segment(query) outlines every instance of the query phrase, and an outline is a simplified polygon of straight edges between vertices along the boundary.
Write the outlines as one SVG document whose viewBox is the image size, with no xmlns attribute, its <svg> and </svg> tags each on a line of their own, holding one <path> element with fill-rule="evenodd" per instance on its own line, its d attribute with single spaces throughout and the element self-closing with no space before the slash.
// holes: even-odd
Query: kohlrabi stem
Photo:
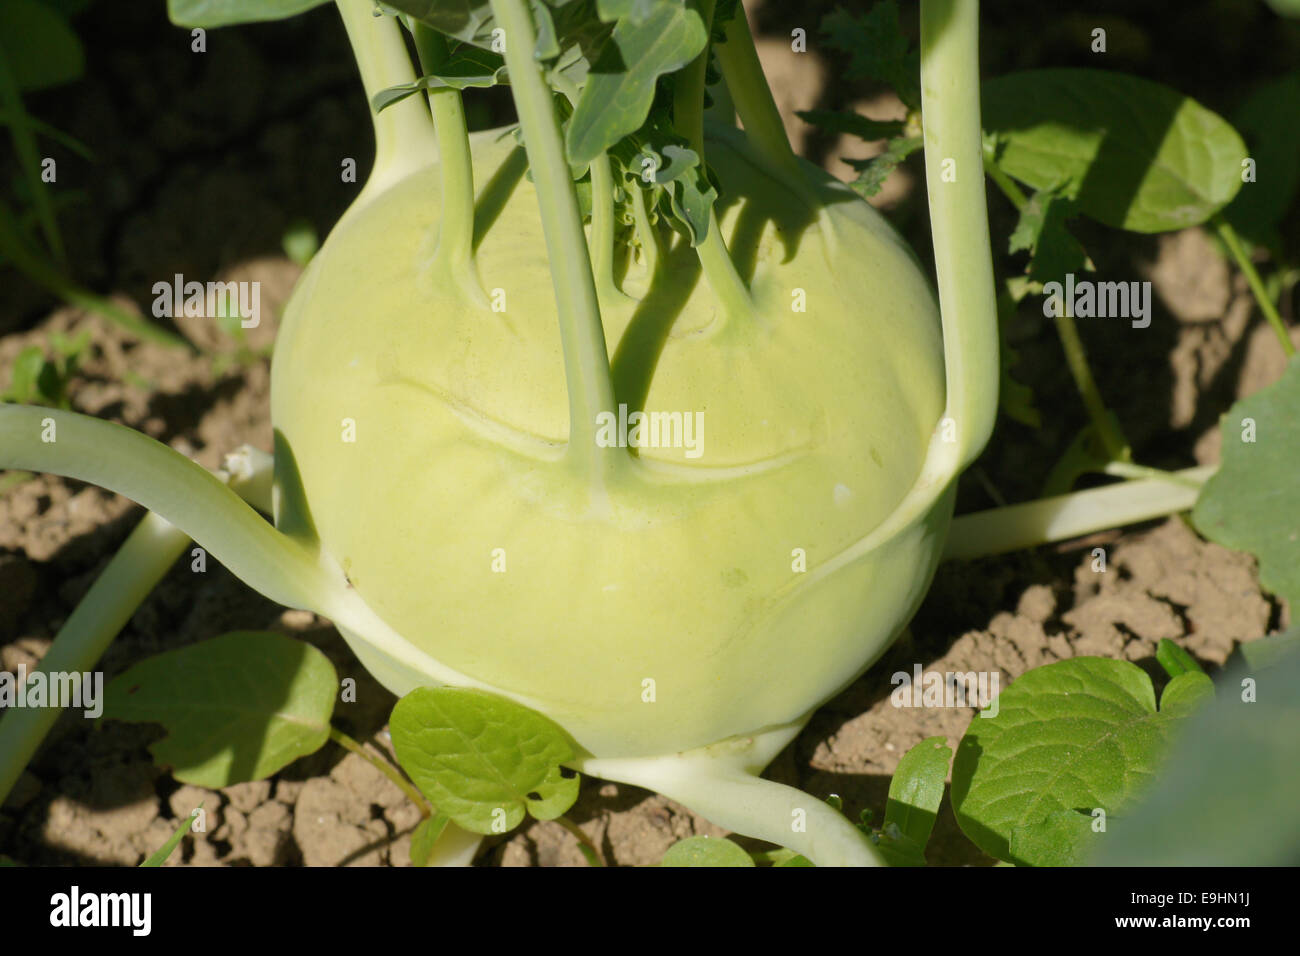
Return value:
<svg viewBox="0 0 1300 956">
<path fill-rule="evenodd" d="M 638 185 L 632 185 L 628 187 L 631 191 L 636 234 L 640 239 L 645 268 L 648 276 L 653 277 L 657 272 L 661 259 L 660 240 L 658 232 L 651 223 L 644 190 Z"/>
<path fill-rule="evenodd" d="M 1104 530 L 1174 514 L 1194 507 L 1202 484 L 1216 471 L 1214 465 L 1174 472 L 1167 478 L 1134 480 L 1015 505 L 958 516 L 952 520 L 944 554 L 944 559 L 968 559 L 992 555 L 1082 536 Z"/>
<path fill-rule="evenodd" d="M 841 813 L 809 793 L 758 776 L 758 772 L 796 735 L 807 719 L 756 733 L 744 739 L 731 739 L 709 747 L 657 757 L 620 759 L 587 759 L 578 768 L 584 773 L 651 789 L 692 809 L 720 827 L 795 850 L 819 866 L 877 866 L 885 864 L 869 839 Z"/>
<path fill-rule="evenodd" d="M 85 673 L 93 670 L 111 642 L 190 543 L 189 536 L 152 511 L 141 520 L 63 624 L 37 670 L 46 673 Z M 63 710 L 57 707 L 11 708 L 0 721 L 0 805 L 4 802 L 12 787 Z M 270 482 L 271 458 L 248 449 L 229 457 L 219 479 L 241 493 L 256 493 Z"/>
<path fill-rule="evenodd" d="M 1131 458 L 1128 443 L 1106 407 L 1094 380 L 1088 360 L 1073 317 L 1070 303 L 1062 301 L 1061 308 L 1057 309 L 1054 321 L 1071 374 L 1083 401 L 1093 427 L 1109 459 L 1116 461 L 1125 461 Z"/>
<path fill-rule="evenodd" d="M 592 199 L 591 249 L 593 269 L 598 290 L 608 301 L 624 298 L 614 279 L 614 253 L 615 231 L 614 208 L 614 185 L 610 159 L 607 153 L 602 151 L 591 161 L 590 168 Z"/>
<path fill-rule="evenodd" d="M 270 599 L 289 607 L 316 610 L 339 585 L 317 554 L 278 531 L 250 507 L 220 479 L 167 446 L 126 427 L 69 411 L 4 404 L 0 406 L 0 466 L 61 475 L 107 487 L 158 513 L 203 545 L 210 555 Z"/>
<path fill-rule="evenodd" d="M 448 87 L 427 90 L 437 142 L 441 185 L 440 222 L 435 264 L 454 279 L 477 300 L 486 301 L 473 270 L 474 188 L 472 160 L 461 91 Z M 448 46 L 442 34 L 417 21 L 414 26 L 414 39 L 422 70 L 427 76 L 440 68 L 448 54 Z"/>
<path fill-rule="evenodd" d="M 788 138 L 773 96 L 764 76 L 743 6 L 738 3 L 734 15 L 725 28 L 724 41 L 714 49 L 729 92 L 746 134 L 769 163 L 788 174 L 794 184 L 803 182 L 803 173 Z"/>
<path fill-rule="evenodd" d="M 978 3 L 974 0 L 921 0 L 921 85 L 927 184 L 945 352 L 947 399 L 945 415 L 955 426 L 955 463 L 958 471 L 977 457 L 991 435 L 997 411 L 1000 369 L 999 338 L 984 184 L 978 53 Z"/>
<path fill-rule="evenodd" d="M 92 671 L 114 638 L 186 548 L 188 536 L 157 515 L 148 513 L 113 557 L 59 631 L 37 670 L 47 673 L 84 673 Z M 57 707 L 8 708 L 0 722 L 0 805 L 4 801 L 21 773 L 64 709 Z"/>
<path fill-rule="evenodd" d="M 408 97 L 377 114 L 370 105 L 376 141 L 375 165 L 363 191 L 371 195 L 382 192 L 389 186 L 410 174 L 429 165 L 438 148 L 429 112 L 417 97 Z M 408 52 L 395 19 L 389 15 L 374 16 L 374 5 L 358 0 L 336 0 L 361 76 L 369 106 L 375 94 L 388 87 L 414 82 L 415 78 Z"/>
<path fill-rule="evenodd" d="M 1284 354 L 1289 357 L 1294 355 L 1296 351 L 1285 324 L 1255 267 L 1231 224 L 1220 214 L 1211 219 L 1215 229 L 1246 278 L 1253 295 L 1261 311 L 1273 329 L 1278 338 Z"/>
<path fill-rule="evenodd" d="M 729 254 L 714 212 L 711 208 L 706 234 L 698 243 L 696 249 L 705 278 L 714 294 L 722 303 L 727 315 L 741 318 L 754 316 L 752 299 Z M 702 166 L 705 162 L 703 117 L 706 76 L 711 44 L 707 42 L 702 52 L 675 77 L 673 112 L 675 129 L 687 139 L 689 147 L 696 153 Z M 697 7 L 708 34 L 711 30 L 715 0 L 697 0 Z M 737 9 L 735 16 L 743 20 L 743 9 Z"/>
<path fill-rule="evenodd" d="M 526 0 L 490 0 L 495 19 L 505 33 L 505 57 L 514 99 L 536 188 L 558 310 L 570 412 L 569 459 L 595 483 L 601 483 L 607 471 L 629 460 L 625 448 L 597 446 L 597 415 L 615 412 L 614 396 L 604 332 L 588 248 L 551 92 L 534 55 L 536 35 Z"/>
<path fill-rule="evenodd" d="M 363 745 L 331 724 L 328 734 L 331 740 L 368 762 L 403 792 L 420 811 L 422 816 L 426 818 L 431 817 L 436 810 L 423 795 L 389 762 L 367 750 Z"/>
</svg>

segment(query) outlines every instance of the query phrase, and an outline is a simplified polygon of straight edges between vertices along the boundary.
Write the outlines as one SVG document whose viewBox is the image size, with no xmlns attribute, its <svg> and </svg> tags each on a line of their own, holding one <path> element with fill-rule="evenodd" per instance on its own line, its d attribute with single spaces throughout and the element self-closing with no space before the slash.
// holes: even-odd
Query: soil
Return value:
<svg viewBox="0 0 1300 956">
<path fill-rule="evenodd" d="M 352 195 L 337 183 L 338 158 L 354 155 L 367 168 L 369 135 L 342 33 L 327 10 L 284 24 L 211 33 L 206 59 L 189 55 L 186 34 L 155 22 L 159 9 L 86 14 L 105 39 L 92 53 L 90 75 L 106 78 L 72 99 L 34 98 L 32 108 L 95 146 L 95 165 L 66 161 L 95 200 L 69 207 L 62 219 L 80 279 L 130 309 L 147 312 L 152 281 L 175 274 L 262 282 L 263 323 L 249 334 L 254 348 L 273 344 L 277 316 L 300 270 L 277 250 L 287 223 L 306 216 L 323 236 Z M 849 815 L 883 810 L 890 775 L 909 746 L 938 734 L 954 748 L 975 713 L 970 709 L 898 709 L 890 704 L 891 674 L 912 669 L 998 672 L 1002 688 L 1027 669 L 1081 654 L 1132 660 L 1155 675 L 1155 643 L 1171 638 L 1213 671 L 1238 645 L 1288 625 L 1288 610 L 1259 588 L 1252 558 L 1201 540 L 1181 518 L 1170 519 L 1004 557 L 944 565 L 909 631 L 876 667 L 823 707 L 767 774 L 821 797 L 838 793 Z M 0 852 L 26 864 L 138 865 L 200 801 L 207 811 L 204 832 L 188 836 L 167 865 L 409 865 L 410 832 L 419 814 L 398 789 L 365 762 L 330 745 L 268 779 L 211 792 L 179 784 L 153 765 L 147 750 L 156 728 L 63 718 L 0 811 Z M 1199 228 L 1148 240 L 1085 228 L 1083 239 L 1109 277 L 1152 280 L 1157 304 L 1151 328 L 1128 334 L 1085 323 L 1082 332 L 1103 392 L 1126 429 L 1138 461 L 1158 467 L 1184 467 L 1218 459 L 1218 418 L 1233 402 L 1281 376 L 1282 357 L 1240 277 Z M 92 345 L 70 392 L 75 409 L 136 428 L 210 467 L 241 443 L 270 449 L 267 359 L 223 363 L 136 340 L 92 313 L 51 305 L 39 290 L 7 278 L 0 295 L 0 387 L 17 353 L 58 333 L 90 332 Z M 0 479 L 0 666 L 6 671 L 37 662 L 70 612 L 141 515 L 136 505 L 95 487 L 54 477 Z M 101 663 L 108 678 L 148 655 L 239 629 L 271 629 L 311 640 L 359 687 L 342 729 L 386 749 L 385 720 L 394 700 L 360 668 L 328 621 L 266 602 L 214 562 L 201 574 L 180 562 L 136 613 Z M 1032 387 L 1045 416 L 1040 430 L 1002 420 L 992 445 L 959 488 L 959 512 L 1034 497 L 1060 451 L 1085 420 L 1050 326 L 1027 310 L 1014 321 L 1007 338 L 1020 355 L 1015 376 Z M 860 142 L 828 140 L 792 115 L 796 108 L 853 105 L 874 118 L 902 115 L 898 101 L 869 87 L 836 81 L 844 64 L 828 53 L 790 51 L 790 15 L 762 12 L 761 55 L 796 146 L 841 177 L 853 175 L 839 157 L 871 154 Z M 681 837 L 724 832 L 669 800 L 633 787 L 586 778 L 571 816 L 614 865 L 651 865 Z M 476 865 L 585 865 L 574 838 L 556 823 L 534 823 L 483 844 Z M 898 217 L 916 243 L 924 243 L 924 179 L 909 162 L 874 201 Z M 935 864 L 991 864 L 960 834 L 946 799 L 928 855 Z M 205 320 L 180 321 L 180 330 L 203 348 L 229 352 L 232 345 Z M 994 235 L 1007 235 L 1009 211 L 994 203 Z M 1053 55 L 1051 33 L 1023 57 Z M 1097 547 L 1107 550 L 1106 572 L 1093 571 Z M 488 120 L 501 109 L 494 99 L 481 111 Z"/>
</svg>

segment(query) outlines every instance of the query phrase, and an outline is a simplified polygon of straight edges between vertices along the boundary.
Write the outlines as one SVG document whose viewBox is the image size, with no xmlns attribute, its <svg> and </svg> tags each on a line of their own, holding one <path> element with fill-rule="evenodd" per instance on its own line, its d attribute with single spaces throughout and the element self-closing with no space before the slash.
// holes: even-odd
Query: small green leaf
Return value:
<svg viewBox="0 0 1300 956">
<path fill-rule="evenodd" d="M 801 119 L 826 131 L 839 134 L 850 134 L 868 142 L 899 137 L 904 133 L 905 123 L 901 120 L 877 121 L 855 113 L 827 110 L 795 111 Z"/>
<path fill-rule="evenodd" d="M 828 45 L 849 54 L 851 60 L 845 78 L 876 80 L 892 87 L 904 104 L 913 109 L 920 108 L 919 52 L 911 48 L 901 28 L 897 3 L 893 0 L 879 0 L 867 14 L 855 14 L 838 8 L 823 18 L 821 32 Z"/>
<path fill-rule="evenodd" d="M 740 846 L 725 838 L 698 836 L 680 841 L 668 849 L 659 866 L 668 867 L 755 867 L 754 861 Z"/>
<path fill-rule="evenodd" d="M 44 351 L 38 346 L 32 345 L 23 349 L 15 359 L 11 369 L 11 382 L 3 397 L 7 401 L 26 404 L 34 402 L 39 397 L 38 382 L 45 364 Z"/>
<path fill-rule="evenodd" d="M 246 23 L 277 20 L 297 15 L 322 4 L 328 0 L 168 0 L 168 14 L 171 22 L 178 26 L 212 28 Z"/>
<path fill-rule="evenodd" d="M 528 811 L 537 819 L 548 820 L 562 815 L 578 798 L 578 776 L 564 777 L 560 765 L 574 758 L 574 748 L 562 729 L 548 718 L 504 697 L 482 691 L 447 687 L 416 689 L 397 702 L 390 720 L 390 730 L 398 760 L 416 785 L 452 820 L 469 831 L 488 835 L 517 827 Z"/>
<path fill-rule="evenodd" d="M 869 198 L 879 192 L 884 182 L 899 164 L 910 155 L 922 147 L 923 141 L 921 137 L 897 137 L 887 141 L 885 151 L 874 157 L 867 159 L 846 159 L 846 163 L 859 172 L 858 178 L 848 184 L 864 198 Z"/>
<path fill-rule="evenodd" d="M 176 829 L 163 846 L 156 851 L 140 864 L 140 867 L 161 867 L 166 860 L 181 842 L 185 835 L 189 833 L 197 817 L 197 812 L 192 812 Z M 202 808 L 201 802 L 198 809 Z"/>
<path fill-rule="evenodd" d="M 444 831 L 450 818 L 445 814 L 440 813 L 425 819 L 413 830 L 410 852 L 411 861 L 414 866 L 419 867 L 427 866 L 434 846 Z"/>
<path fill-rule="evenodd" d="M 185 648 L 150 657 L 114 679 L 105 690 L 104 718 L 162 724 L 169 734 L 150 748 L 156 760 L 181 781 L 213 789 L 267 777 L 293 761 L 320 748 L 326 742 L 338 683 L 332 664 L 317 648 L 274 632 L 232 632 Z"/>
<path fill-rule="evenodd" d="M 0 69 L 6 68 L 15 87 L 22 92 L 31 92 L 71 82 L 81 77 L 84 71 L 84 53 L 82 45 L 76 34 L 61 15 L 47 4 L 31 0 L 5 0 L 0 5 L 0 62 Z"/>
<path fill-rule="evenodd" d="M 1061 281 L 1066 274 L 1082 272 L 1088 263 L 1087 256 L 1082 247 L 1066 227 L 1066 219 L 1075 212 L 1075 202 L 1061 197 L 1061 186 L 1036 191 L 1026 202 L 1020 211 L 1017 225 L 1009 237 L 1008 252 L 1030 251 L 1031 257 L 1026 273 L 1032 282 Z"/>
<path fill-rule="evenodd" d="M 896 825 L 904 837 L 923 850 L 930 837 L 942 799 L 952 753 L 943 736 L 933 736 L 925 739 L 910 749 L 901 759 L 890 784 L 884 826 Z"/>
<path fill-rule="evenodd" d="M 1017 827 L 1035 827 L 1059 811 L 1080 811 L 1090 816 L 1096 808 L 1113 815 L 1131 805 L 1153 776 L 1184 718 L 1211 691 L 1208 676 L 1187 672 L 1169 682 L 1159 711 L 1150 677 L 1133 663 L 1081 656 L 1028 671 L 999 695 L 997 716 L 974 718 L 958 749 L 953 768 L 952 798 L 957 821 L 967 836 L 990 856 L 1024 865 L 1039 861 L 1015 855 L 1009 843 Z"/>
<path fill-rule="evenodd" d="M 626 18 L 616 25 L 608 42 L 591 68 L 566 134 L 567 150 L 571 163 L 585 165 L 622 138 L 640 128 L 648 116 L 659 76 L 685 66 L 703 50 L 707 39 L 705 27 L 697 11 L 673 0 L 658 0 L 652 14 L 640 24 Z"/>
<path fill-rule="evenodd" d="M 287 227 L 282 238 L 282 248 L 289 259 L 302 267 L 306 266 L 318 250 L 320 244 L 318 235 L 312 223 L 306 219 L 296 219 Z"/>
<path fill-rule="evenodd" d="M 1236 403 L 1222 419 L 1222 465 L 1202 489 L 1191 517 L 1194 525 L 1206 537 L 1229 548 L 1248 551 L 1258 558 L 1260 585 L 1300 607 L 1300 482 L 1296 478 L 1296 449 L 1300 447 L 1300 357 L 1291 359 L 1280 381 Z"/>
<path fill-rule="evenodd" d="M 985 129 L 999 138 L 998 164 L 1006 173 L 1040 190 L 1061 186 L 1063 198 L 1076 199 L 1080 212 L 1109 226 L 1145 233 L 1182 229 L 1203 222 L 1233 199 L 1241 187 L 1241 163 L 1248 153 L 1240 137 L 1228 123 L 1193 100 L 1165 86 L 1127 74 L 1088 69 L 1048 69 L 1014 73 L 988 81 L 982 91 L 982 117 Z"/>
<path fill-rule="evenodd" d="M 1162 638 L 1158 644 L 1155 657 L 1171 678 L 1187 672 L 1204 673 L 1198 662 L 1184 649 L 1167 638 Z"/>
</svg>

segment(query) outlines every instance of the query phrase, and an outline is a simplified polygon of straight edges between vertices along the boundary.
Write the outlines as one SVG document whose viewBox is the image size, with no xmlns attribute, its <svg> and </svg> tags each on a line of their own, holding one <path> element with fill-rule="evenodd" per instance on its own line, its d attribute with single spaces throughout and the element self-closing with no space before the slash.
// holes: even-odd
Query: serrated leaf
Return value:
<svg viewBox="0 0 1300 956">
<path fill-rule="evenodd" d="M 879 155 L 866 159 L 845 159 L 846 163 L 859 172 L 858 178 L 848 184 L 865 199 L 878 193 L 884 182 L 899 164 L 911 154 L 921 148 L 923 142 L 921 137 L 897 137 L 887 141 L 885 150 Z"/>
<path fill-rule="evenodd" d="M 1031 256 L 1026 272 L 1030 280 L 1036 282 L 1061 281 L 1066 274 L 1082 272 L 1088 262 L 1086 253 L 1066 227 L 1066 220 L 1075 213 L 1076 205 L 1072 200 L 1061 198 L 1061 187 L 1056 186 L 1036 191 L 1021 208 L 1017 224 L 1009 238 L 1008 252 L 1029 251 Z"/>
<path fill-rule="evenodd" d="M 1157 769 L 1183 719 L 1207 690 L 1210 681 L 1204 674 L 1184 674 L 1169 683 L 1159 711 L 1150 677 L 1137 666 L 1126 661 L 1081 657 L 1039 667 L 1024 674 L 999 695 L 997 716 L 974 718 L 959 747 L 953 767 L 952 799 L 957 820 L 964 833 L 990 856 L 1024 865 L 1035 861 L 1014 855 L 1009 844 L 1016 827 L 1033 827 L 1062 810 L 1090 813 L 1099 807 L 1111 815 L 1131 804 Z"/>
<path fill-rule="evenodd" d="M 840 8 L 827 15 L 822 21 L 821 32 L 827 44 L 848 54 L 850 62 L 846 75 L 848 79 L 872 79 L 890 85 L 909 108 L 920 108 L 919 53 L 911 47 L 901 28 L 897 3 L 893 0 L 879 0 L 867 14 L 854 14 Z"/>
<path fill-rule="evenodd" d="M 795 112 L 804 121 L 832 133 L 853 135 L 868 142 L 898 137 L 903 134 L 905 123 L 901 120 L 877 121 L 856 113 L 830 110 L 804 110 Z"/>
<path fill-rule="evenodd" d="M 504 697 L 482 691 L 445 687 L 416 689 L 399 700 L 392 713 L 389 726 L 398 760 L 416 785 L 455 823 L 472 832 L 487 834 L 512 829 L 523 821 L 526 811 L 538 819 L 553 819 L 564 813 L 578 797 L 578 776 L 563 777 L 560 765 L 574 758 L 573 746 L 564 731 L 550 719 Z"/>
<path fill-rule="evenodd" d="M 1078 866 L 1097 846 L 1102 834 L 1093 830 L 1093 817 L 1089 814 L 1073 810 L 1059 810 L 1032 824 L 1017 825 L 1012 830 L 1010 840 L 1010 854 L 1014 859 L 1030 861 L 1033 866 Z"/>
<path fill-rule="evenodd" d="M 1233 199 L 1241 187 L 1241 161 L 1248 155 L 1242 139 L 1227 122 L 1195 101 L 1165 86 L 1131 75 L 1093 69 L 1047 69 L 1015 73 L 989 80 L 982 89 L 982 117 L 985 130 L 999 137 L 998 165 L 1008 174 L 1039 190 L 1061 186 L 1063 197 L 1077 200 L 1080 212 L 1109 226 L 1145 233 L 1182 229 L 1203 222 Z"/>
<path fill-rule="evenodd" d="M 698 836 L 680 841 L 668 849 L 659 865 L 663 867 L 755 867 L 754 861 L 740 846 L 725 838 Z"/>
<path fill-rule="evenodd" d="M 271 632 L 232 632 L 216 638 L 146 659 L 112 681 L 105 690 L 104 718 L 161 724 L 169 733 L 149 748 L 156 759 L 180 781 L 214 789 L 269 776 L 298 758 L 315 751 L 326 742 L 338 681 L 332 664 L 319 650 L 301 641 Z"/>
<path fill-rule="evenodd" d="M 571 163 L 586 164 L 624 137 L 640 128 L 648 116 L 659 76 L 685 66 L 703 50 L 707 39 L 704 25 L 697 11 L 682 4 L 661 0 L 646 21 L 637 23 L 630 19 L 619 21 L 596 61 L 592 64 L 566 135 L 566 146 Z"/>
<path fill-rule="evenodd" d="M 1300 866 L 1300 736 L 1295 732 L 1300 723 L 1300 654 L 1290 654 L 1266 670 L 1252 671 L 1235 662 L 1222 677 L 1217 698 L 1185 721 L 1181 734 L 1158 777 L 1140 803 L 1109 823 L 1108 834 L 1089 864 L 1104 866 L 1176 867 L 1189 866 Z"/>
<path fill-rule="evenodd" d="M 254 22 L 270 21 L 291 17 L 323 4 L 328 0 L 168 0 L 168 14 L 171 22 L 177 26 L 211 28 Z"/>
<path fill-rule="evenodd" d="M 952 753 L 943 736 L 933 736 L 925 739 L 911 748 L 901 759 L 890 784 L 884 823 L 885 828 L 895 824 L 903 836 L 922 851 L 929 840 L 942 799 Z"/>
<path fill-rule="evenodd" d="M 1229 548 L 1248 551 L 1258 558 L 1260 585 L 1296 605 L 1300 598 L 1300 481 L 1296 480 L 1300 441 L 1300 358 L 1291 358 L 1280 381 L 1236 403 L 1222 419 L 1222 465 L 1203 487 L 1191 516 L 1196 529 L 1206 537 Z"/>
<path fill-rule="evenodd" d="M 427 866 L 434 846 L 445 829 L 450 818 L 445 814 L 439 813 L 421 821 L 412 833 L 410 853 L 412 865 L 418 867 L 423 867 Z"/>
</svg>

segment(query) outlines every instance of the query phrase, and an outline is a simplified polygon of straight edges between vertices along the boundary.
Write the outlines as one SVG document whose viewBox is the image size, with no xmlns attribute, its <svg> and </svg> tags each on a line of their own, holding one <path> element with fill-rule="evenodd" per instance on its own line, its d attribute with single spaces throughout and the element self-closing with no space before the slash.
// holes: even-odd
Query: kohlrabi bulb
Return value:
<svg viewBox="0 0 1300 956">
<path fill-rule="evenodd" d="M 615 416 L 603 438 L 643 444 L 598 494 L 562 458 L 569 427 L 564 359 L 535 186 L 526 178 L 499 177 L 500 208 L 480 202 L 479 302 L 432 269 L 440 219 L 438 166 L 405 178 L 344 219 L 312 262 L 287 309 L 277 344 L 272 391 L 282 528 L 314 527 L 323 549 L 342 567 L 358 595 L 400 636 L 441 663 L 548 714 L 595 757 L 646 756 L 677 752 L 797 720 L 848 683 L 885 648 L 915 609 L 930 579 L 951 510 L 951 494 L 875 551 L 847 553 L 893 511 L 916 480 L 944 405 L 943 352 L 935 297 L 912 252 L 868 204 L 806 163 L 801 184 L 786 182 L 757 160 L 737 130 L 711 130 L 706 153 L 720 185 L 717 222 L 754 303 L 748 314 L 726 307 L 701 273 L 696 252 L 681 239 L 649 277 L 632 255 L 620 255 L 617 274 L 626 297 L 605 293 L 600 304 L 618 402 L 631 412 L 660 413 L 657 448 Z M 362 661 L 397 695 L 433 680 L 350 634 Z M 517 144 L 497 132 L 472 136 L 475 183 L 484 190 Z"/>
</svg>

